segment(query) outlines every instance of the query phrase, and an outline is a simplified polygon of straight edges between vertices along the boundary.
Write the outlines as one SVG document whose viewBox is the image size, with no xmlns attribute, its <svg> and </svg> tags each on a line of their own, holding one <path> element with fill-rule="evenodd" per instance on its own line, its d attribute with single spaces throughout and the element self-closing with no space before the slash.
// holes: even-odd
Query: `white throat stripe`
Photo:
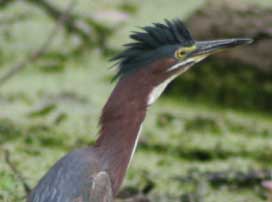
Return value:
<svg viewBox="0 0 272 202">
<path fill-rule="evenodd" d="M 176 69 L 180 67 L 181 66 L 183 66 L 192 62 L 194 62 L 193 58 L 190 58 L 180 63 L 178 63 L 169 68 L 167 71 L 171 71 Z"/>
</svg>

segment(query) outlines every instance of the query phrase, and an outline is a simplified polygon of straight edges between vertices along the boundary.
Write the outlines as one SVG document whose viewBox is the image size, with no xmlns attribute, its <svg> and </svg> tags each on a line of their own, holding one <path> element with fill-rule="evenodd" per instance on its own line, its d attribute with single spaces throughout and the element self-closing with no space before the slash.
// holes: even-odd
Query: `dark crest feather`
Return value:
<svg viewBox="0 0 272 202">
<path fill-rule="evenodd" d="M 181 20 L 177 19 L 172 21 L 165 20 L 165 24 L 159 23 L 153 23 L 152 26 L 148 26 L 141 28 L 144 32 L 132 32 L 129 38 L 133 39 L 133 42 L 123 45 L 125 46 L 125 50 L 115 57 L 110 60 L 113 61 L 117 61 L 116 65 L 118 65 L 118 70 L 115 78 L 118 78 L 135 69 L 136 68 L 134 64 L 139 56 L 148 52 L 154 50 L 163 46 L 174 45 L 179 45 L 188 46 L 193 45 L 194 41 L 186 27 Z"/>
</svg>

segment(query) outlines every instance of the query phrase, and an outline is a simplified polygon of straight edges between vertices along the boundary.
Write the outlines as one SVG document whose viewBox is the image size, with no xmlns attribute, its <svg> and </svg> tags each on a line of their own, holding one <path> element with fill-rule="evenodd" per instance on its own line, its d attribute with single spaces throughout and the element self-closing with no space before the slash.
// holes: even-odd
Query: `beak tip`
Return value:
<svg viewBox="0 0 272 202">
<path fill-rule="evenodd" d="M 251 38 L 239 38 L 241 39 L 237 38 L 239 39 L 234 39 L 234 41 L 233 46 L 248 45 L 253 43 L 255 41 Z"/>
<path fill-rule="evenodd" d="M 247 38 L 243 39 L 244 43 L 247 44 L 252 44 L 254 41 L 254 39 L 250 38 Z"/>
</svg>

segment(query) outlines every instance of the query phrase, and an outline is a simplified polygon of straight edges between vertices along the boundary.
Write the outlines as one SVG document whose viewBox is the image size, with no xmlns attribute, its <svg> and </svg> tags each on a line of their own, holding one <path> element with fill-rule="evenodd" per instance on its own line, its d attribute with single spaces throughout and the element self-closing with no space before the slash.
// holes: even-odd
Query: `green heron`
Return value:
<svg viewBox="0 0 272 202">
<path fill-rule="evenodd" d="M 145 118 L 148 107 L 158 98 L 169 83 L 178 76 L 186 71 L 195 64 L 210 55 L 221 50 L 251 43 L 252 39 L 244 38 L 229 39 L 206 41 L 196 41 L 192 38 L 190 33 L 179 19 L 171 21 L 166 20 L 165 23 L 155 23 L 151 26 L 142 27 L 142 31 L 133 33 L 129 36 L 134 41 L 125 45 L 126 49 L 112 60 L 117 62 L 118 70 L 115 78 L 118 80 L 117 84 L 103 109 L 100 121 L 100 129 L 99 136 L 94 146 L 78 149 L 67 154 L 57 162 L 39 182 L 28 197 L 28 202 L 111 202 L 118 191 L 136 147 L 142 124 Z"/>
</svg>

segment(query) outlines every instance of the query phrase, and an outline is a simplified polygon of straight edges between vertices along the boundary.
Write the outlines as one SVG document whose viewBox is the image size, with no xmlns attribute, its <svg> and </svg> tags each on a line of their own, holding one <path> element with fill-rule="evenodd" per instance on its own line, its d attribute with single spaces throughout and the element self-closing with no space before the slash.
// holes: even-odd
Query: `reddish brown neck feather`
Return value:
<svg viewBox="0 0 272 202">
<path fill-rule="evenodd" d="M 169 59 L 167 60 L 163 60 L 153 64 L 148 68 L 143 68 L 121 79 L 118 83 L 104 107 L 100 121 L 101 128 L 99 138 L 97 139 L 95 147 L 98 149 L 101 161 L 102 161 L 103 169 L 107 170 L 111 177 L 113 185 L 113 192 L 116 193 L 121 184 L 129 162 L 130 160 L 140 127 L 145 118 L 147 108 L 148 98 L 153 88 L 159 84 L 169 76 L 159 73 L 163 67 L 172 65 L 174 61 Z"/>
</svg>

